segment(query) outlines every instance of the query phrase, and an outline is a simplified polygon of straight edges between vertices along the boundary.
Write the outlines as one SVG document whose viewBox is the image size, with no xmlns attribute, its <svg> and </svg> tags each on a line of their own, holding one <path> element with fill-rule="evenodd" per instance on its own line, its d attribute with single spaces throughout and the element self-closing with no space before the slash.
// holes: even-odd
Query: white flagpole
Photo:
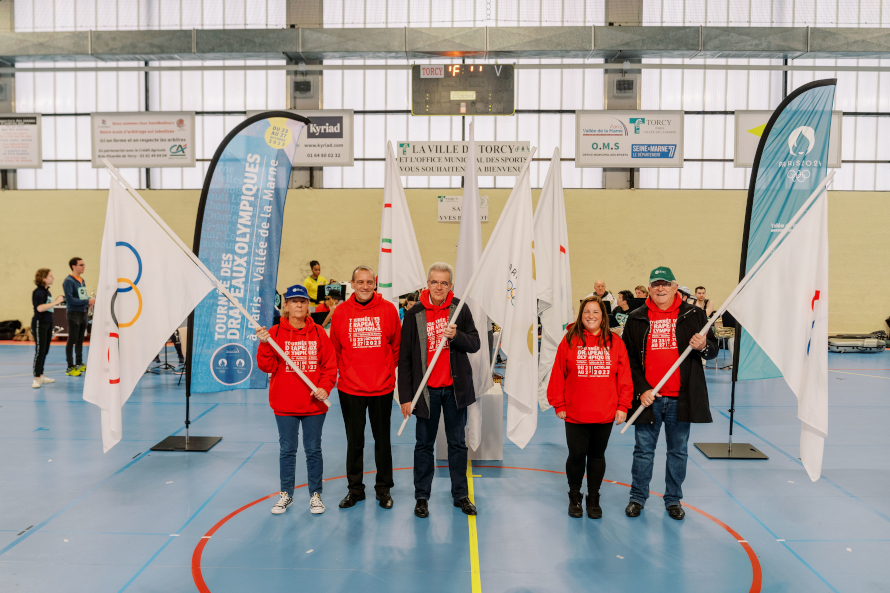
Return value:
<svg viewBox="0 0 890 593">
<path fill-rule="evenodd" d="M 830 171 L 794 216 L 784 227 L 773 242 L 736 287 L 718 310 L 697 335 L 705 335 L 716 320 L 723 314 L 734 299 L 778 246 L 783 239 L 793 228 L 796 223 L 806 212 L 811 205 L 825 189 L 834 176 L 836 171 Z M 655 397 L 669 378 L 692 351 L 691 344 L 684 351 L 679 358 L 670 368 L 652 391 Z M 640 405 L 635 413 L 627 420 L 626 424 L 621 430 L 621 435 L 632 425 L 647 406 Z"/>
<path fill-rule="evenodd" d="M 447 338 L 443 337 L 438 344 L 436 351 L 432 359 L 427 365 L 427 369 L 417 390 L 411 402 L 411 411 L 412 413 L 440 355 Z M 449 325 L 453 323 L 457 318 L 463 307 L 466 302 L 466 295 L 469 294 L 482 267 L 478 263 L 464 291 L 465 298 L 461 299 L 453 315 L 449 321 Z M 537 148 L 532 146 L 530 155 L 516 179 L 518 180 L 523 174 L 526 174 Z M 410 417 L 410 413 L 409 416 L 404 418 L 397 433 L 400 437 Z M 494 232 L 489 239 L 489 243 L 494 240 L 502 228 L 496 227 Z"/>
<path fill-rule="evenodd" d="M 138 193 L 132 186 L 107 159 L 103 158 L 103 163 L 111 175 L 116 179 L 127 189 L 130 194 L 159 225 L 181 249 L 215 285 L 216 289 L 226 297 L 241 313 L 251 324 L 255 328 L 262 327 L 203 263 L 181 240 L 178 236 Z M 306 384 L 313 393 L 318 389 L 314 384 L 295 364 L 284 352 L 274 340 L 270 339 L 268 342 L 272 347 L 284 360 L 288 365 Z M 329 408 L 331 404 L 326 397 L 324 402 Z"/>
</svg>

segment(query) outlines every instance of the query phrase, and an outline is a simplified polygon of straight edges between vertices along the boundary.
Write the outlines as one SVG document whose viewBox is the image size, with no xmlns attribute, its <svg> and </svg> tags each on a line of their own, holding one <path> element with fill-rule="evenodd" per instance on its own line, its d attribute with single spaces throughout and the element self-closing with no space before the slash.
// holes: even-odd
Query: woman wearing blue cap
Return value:
<svg viewBox="0 0 890 593">
<path fill-rule="evenodd" d="M 272 508 L 272 514 L 283 514 L 293 502 L 297 450 L 300 425 L 303 430 L 303 445 L 306 457 L 311 514 L 322 514 L 325 509 L 321 499 L 323 468 L 321 445 L 322 428 L 328 408 L 324 402 L 337 380 L 337 364 L 334 349 L 326 332 L 315 323 L 309 315 L 309 297 L 305 286 L 295 285 L 288 288 L 284 296 L 283 312 L 279 324 L 268 330 L 264 327 L 255 329 L 260 342 L 257 354 L 257 366 L 264 372 L 272 374 L 269 390 L 269 400 L 278 425 L 280 448 L 280 499 Z M 267 342 L 273 339 L 296 365 L 318 388 L 313 392 Z"/>
</svg>

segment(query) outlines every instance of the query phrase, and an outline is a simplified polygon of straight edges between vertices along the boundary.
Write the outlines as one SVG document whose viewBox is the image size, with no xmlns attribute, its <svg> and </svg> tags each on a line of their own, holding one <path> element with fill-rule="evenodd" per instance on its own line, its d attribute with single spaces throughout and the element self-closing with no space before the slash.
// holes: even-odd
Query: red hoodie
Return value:
<svg viewBox="0 0 890 593">
<path fill-rule="evenodd" d="M 453 297 L 453 292 L 449 291 L 442 304 L 437 306 L 432 304 L 428 290 L 422 290 L 420 300 L 426 310 L 427 358 L 427 364 L 431 362 L 442 336 L 442 332 L 448 326 L 449 310 Z M 449 340 L 446 340 L 441 353 L 431 373 L 427 386 L 435 388 L 444 387 L 453 385 L 450 362 Z"/>
<path fill-rule="evenodd" d="M 300 329 L 294 328 L 283 316 L 278 324 L 269 329 L 270 336 L 316 386 L 330 393 L 336 382 L 337 371 L 336 358 L 332 344 L 325 331 L 307 317 L 305 326 Z M 257 364 L 261 371 L 272 374 L 269 390 L 269 402 L 276 416 L 297 416 L 316 415 L 326 413 L 328 408 L 324 402 L 312 397 L 309 388 L 269 344 L 260 342 L 257 354 Z"/>
<path fill-rule="evenodd" d="M 614 422 L 616 410 L 628 411 L 631 406 L 633 394 L 633 386 L 626 347 L 618 335 L 611 333 L 611 348 L 600 347 L 600 336 L 594 336 L 585 329 L 583 333 L 583 346 L 578 339 L 571 348 L 567 341 L 567 336 L 563 338 L 558 348 L 548 384 L 547 395 L 549 403 L 554 407 L 556 412 L 567 412 L 566 421 L 581 424 Z"/>
<path fill-rule="evenodd" d="M 365 396 L 379 396 L 393 392 L 395 388 L 395 370 L 398 364 L 401 326 L 396 307 L 376 292 L 369 303 L 362 305 L 357 303 L 354 292 L 350 298 L 336 308 L 332 317 L 330 335 L 337 357 L 340 375 L 338 385 L 339 390 L 352 395 Z"/>
<path fill-rule="evenodd" d="M 645 377 L 648 383 L 654 388 L 661 379 L 679 357 L 679 351 L 676 336 L 676 325 L 678 317 L 679 308 L 682 301 L 680 294 L 676 294 L 674 302 L 664 312 L 648 297 L 646 301 L 650 323 L 650 329 L 646 346 Z M 671 376 L 659 392 L 661 396 L 677 397 L 680 389 L 680 373 L 678 368 Z"/>
</svg>

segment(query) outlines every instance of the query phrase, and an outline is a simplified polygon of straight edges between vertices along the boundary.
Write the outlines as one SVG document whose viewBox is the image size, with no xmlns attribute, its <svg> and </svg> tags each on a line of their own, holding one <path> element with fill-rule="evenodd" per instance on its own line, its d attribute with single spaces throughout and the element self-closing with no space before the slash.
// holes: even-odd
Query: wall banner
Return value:
<svg viewBox="0 0 890 593">
<path fill-rule="evenodd" d="M 0 169 L 17 169 L 42 168 L 41 114 L 14 113 L 0 115 Z"/>
<path fill-rule="evenodd" d="M 459 223 L 461 220 L 461 212 L 463 196 L 437 196 L 438 204 L 438 222 L 454 222 Z M 480 196 L 480 222 L 489 222 L 489 200 L 487 196 Z"/>
<path fill-rule="evenodd" d="M 460 141 L 447 141 L 439 142 L 421 141 L 417 142 L 403 141 L 396 146 L 396 154 L 401 176 L 464 176 L 466 156 L 468 149 L 468 142 Z M 504 141 L 483 142 L 477 141 L 477 170 L 479 176 L 517 176 L 531 153 L 529 141 L 522 142 Z"/>
<path fill-rule="evenodd" d="M 734 117 L 735 137 L 734 168 L 752 168 L 761 137 L 771 116 L 775 112 L 764 110 L 737 110 Z M 842 163 L 842 111 L 833 111 L 831 119 L 831 130 L 827 161 L 827 168 L 840 168 Z"/>
<path fill-rule="evenodd" d="M 273 319 L 284 205 L 292 168 L 291 163 L 308 120 L 289 112 L 268 112 L 248 118 L 232 130 L 219 146 L 210 164 L 199 203 L 193 251 L 262 326 L 270 326 Z M 203 393 L 267 387 L 267 375 L 256 368 L 255 362 L 258 343 L 252 325 L 217 291 L 212 291 L 198 306 L 188 320 L 187 393 Z"/>
<path fill-rule="evenodd" d="M 288 110 L 288 112 L 307 118 L 309 123 L 297 147 L 292 166 L 303 167 L 344 166 L 350 167 L 354 165 L 354 110 L 327 110 Z M 258 111 L 247 111 L 248 117 L 262 113 Z"/>
<path fill-rule="evenodd" d="M 92 168 L 103 168 L 102 158 L 107 158 L 117 168 L 133 168 L 194 167 L 196 163 L 195 156 L 195 112 L 123 112 L 119 113 L 91 113 Z"/>
<path fill-rule="evenodd" d="M 600 167 L 617 168 L 629 167 L 641 168 L 683 167 L 684 111 L 640 111 L 598 110 L 598 111 L 575 111 L 576 168 Z"/>
</svg>

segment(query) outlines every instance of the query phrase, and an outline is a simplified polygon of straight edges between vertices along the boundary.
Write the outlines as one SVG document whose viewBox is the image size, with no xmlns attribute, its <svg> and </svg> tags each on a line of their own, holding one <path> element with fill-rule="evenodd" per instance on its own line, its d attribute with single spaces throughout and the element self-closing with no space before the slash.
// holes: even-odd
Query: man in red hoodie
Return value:
<svg viewBox="0 0 890 593">
<path fill-rule="evenodd" d="M 389 491 L 394 486 L 390 434 L 393 393 L 395 389 L 395 371 L 399 356 L 401 326 L 398 313 L 394 305 L 377 293 L 374 271 L 366 266 L 359 266 L 353 272 L 351 285 L 355 293 L 335 309 L 331 321 L 330 336 L 337 358 L 339 371 L 338 392 L 346 429 L 348 494 L 339 504 L 340 508 L 348 508 L 365 499 L 363 479 L 363 457 L 366 414 L 369 419 L 375 443 L 376 481 L 375 486 L 376 498 L 382 508 L 389 509 L 394 505 Z"/>
<path fill-rule="evenodd" d="M 627 348 L 634 389 L 634 397 L 630 414 L 640 406 L 647 407 L 635 423 L 635 443 L 630 501 L 625 511 L 628 517 L 638 517 L 649 495 L 649 486 L 654 464 L 654 454 L 662 424 L 665 428 L 667 448 L 666 483 L 663 500 L 670 517 L 681 521 L 686 514 L 680 503 L 687 462 L 687 445 L 692 423 L 712 423 L 706 383 L 701 360 L 716 358 L 717 344 L 712 332 L 705 336 L 698 333 L 708 323 L 704 310 L 685 303 L 678 294 L 678 285 L 672 271 L 662 265 L 650 273 L 649 290 L 646 306 L 638 308 L 628 316 L 622 337 Z M 657 396 L 653 395 L 654 388 L 688 346 L 694 349 L 664 384 Z"/>
</svg>

